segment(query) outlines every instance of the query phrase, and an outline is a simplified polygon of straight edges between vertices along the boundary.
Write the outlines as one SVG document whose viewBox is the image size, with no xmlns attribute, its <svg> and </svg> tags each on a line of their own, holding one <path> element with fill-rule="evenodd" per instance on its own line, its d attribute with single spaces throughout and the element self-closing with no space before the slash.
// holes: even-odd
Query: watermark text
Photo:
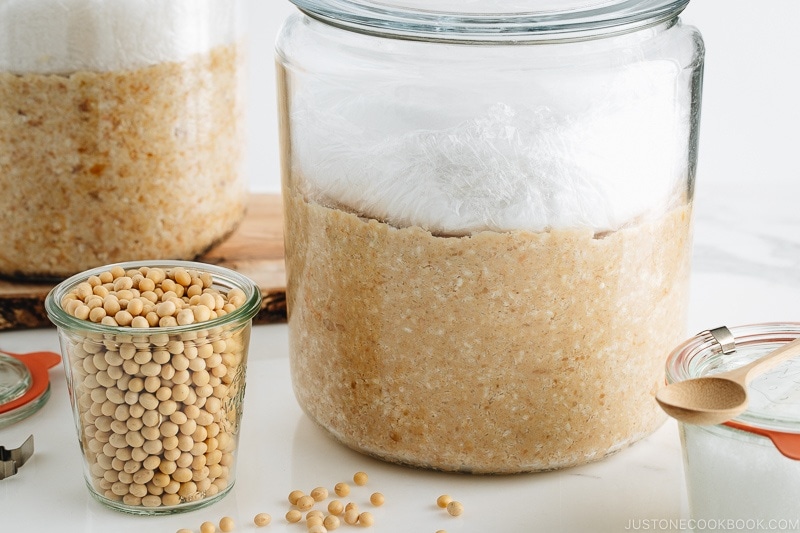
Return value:
<svg viewBox="0 0 800 533">
<path fill-rule="evenodd" d="M 762 531 L 800 531 L 800 518 L 796 519 L 667 519 L 645 518 L 643 519 L 630 519 L 625 527 L 625 531 Z"/>
</svg>

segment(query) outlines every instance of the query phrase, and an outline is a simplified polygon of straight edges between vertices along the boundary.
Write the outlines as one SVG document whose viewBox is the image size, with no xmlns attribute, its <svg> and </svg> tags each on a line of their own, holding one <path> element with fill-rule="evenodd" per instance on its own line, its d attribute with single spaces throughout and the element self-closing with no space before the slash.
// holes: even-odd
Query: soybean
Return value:
<svg viewBox="0 0 800 533">
<path fill-rule="evenodd" d="M 451 496 L 446 494 L 443 494 L 437 498 L 437 506 L 441 508 L 446 508 L 449 503 L 453 500 Z"/>
<path fill-rule="evenodd" d="M 357 523 L 362 526 L 367 527 L 371 527 L 374 523 L 374 517 L 370 512 L 366 511 L 359 514 L 358 517 Z"/>
<path fill-rule="evenodd" d="M 271 516 L 267 513 L 257 513 L 254 518 L 254 524 L 258 527 L 262 527 L 268 525 L 271 521 Z"/>
<path fill-rule="evenodd" d="M 328 498 L 328 490 L 323 487 L 317 487 L 312 490 L 310 494 L 313 499 L 317 502 L 321 502 Z"/>
<path fill-rule="evenodd" d="M 314 498 L 309 495 L 304 495 L 298 499 L 296 504 L 299 510 L 304 511 L 310 510 L 313 506 L 315 502 Z"/>
<path fill-rule="evenodd" d="M 337 495 L 341 497 L 347 496 L 350 492 L 350 488 L 348 484 L 343 482 L 335 484 L 334 490 Z"/>
<path fill-rule="evenodd" d="M 340 516 L 344 511 L 344 506 L 340 500 L 332 500 L 328 505 L 327 510 L 333 515 Z"/>
<path fill-rule="evenodd" d="M 460 516 L 464 510 L 463 506 L 460 502 L 453 500 L 448 503 L 446 507 L 448 513 L 452 516 Z"/>
<path fill-rule="evenodd" d="M 235 525 L 234 520 L 230 517 L 226 516 L 221 518 L 219 524 L 220 530 L 224 533 L 228 533 L 233 530 Z"/>
<path fill-rule="evenodd" d="M 340 520 L 337 516 L 333 515 L 327 515 L 323 521 L 323 525 L 327 530 L 332 531 L 336 529 L 340 526 Z"/>
</svg>

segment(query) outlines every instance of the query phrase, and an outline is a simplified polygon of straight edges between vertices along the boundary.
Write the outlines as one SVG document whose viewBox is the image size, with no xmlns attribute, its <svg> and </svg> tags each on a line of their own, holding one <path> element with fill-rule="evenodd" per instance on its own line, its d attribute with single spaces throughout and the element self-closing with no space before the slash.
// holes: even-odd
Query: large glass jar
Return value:
<svg viewBox="0 0 800 533">
<path fill-rule="evenodd" d="M 0 276 L 61 278 L 98 265 L 150 257 L 192 259 L 228 235 L 244 216 L 247 182 L 242 170 L 243 134 L 243 52 L 236 0 L 0 0 L 0 228 L 4 235 L 0 251 Z"/>
<path fill-rule="evenodd" d="M 700 34 L 677 18 L 689 0 L 565 1 L 530 0 L 427 3 L 415 0 L 291 0 L 303 11 L 288 18 L 277 44 L 283 164 L 291 367 L 295 394 L 305 412 L 347 446 L 390 461 L 451 471 L 494 473 L 556 469 L 600 459 L 650 434 L 665 420 L 654 399 L 669 349 L 685 336 L 695 170 L 704 48 Z"/>
</svg>

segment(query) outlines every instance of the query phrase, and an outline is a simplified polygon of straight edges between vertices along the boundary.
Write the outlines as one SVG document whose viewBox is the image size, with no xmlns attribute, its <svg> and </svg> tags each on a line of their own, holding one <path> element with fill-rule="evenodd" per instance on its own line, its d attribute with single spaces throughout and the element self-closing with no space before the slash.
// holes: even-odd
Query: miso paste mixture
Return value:
<svg viewBox="0 0 800 533">
<path fill-rule="evenodd" d="M 662 217 L 600 237 L 587 230 L 481 232 L 465 237 L 437 237 L 417 227 L 400 228 L 306 201 L 296 194 L 287 199 L 288 232 L 305 235 L 287 247 L 294 388 L 305 411 L 347 445 L 394 461 L 449 470 L 479 472 L 510 472 L 559 468 L 601 458 L 652 432 L 664 419 L 652 396 L 663 381 L 663 357 L 684 335 L 690 249 L 690 206 L 675 207 Z"/>
</svg>

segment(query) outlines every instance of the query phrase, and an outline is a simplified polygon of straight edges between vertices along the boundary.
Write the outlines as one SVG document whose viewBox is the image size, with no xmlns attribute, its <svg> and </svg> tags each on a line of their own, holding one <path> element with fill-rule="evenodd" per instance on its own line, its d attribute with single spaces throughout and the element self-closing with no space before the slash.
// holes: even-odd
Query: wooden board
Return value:
<svg viewBox="0 0 800 533">
<path fill-rule="evenodd" d="M 198 261 L 223 266 L 237 271 L 253 279 L 261 287 L 263 298 L 261 310 L 255 319 L 255 323 L 271 323 L 284 321 L 286 317 L 285 290 L 286 285 L 284 263 L 282 204 L 280 195 L 256 194 L 251 196 L 245 219 L 229 238 L 198 259 Z M 55 283 L 27 282 L 0 279 L 0 330 L 35 328 L 52 326 L 44 310 L 44 299 Z"/>
</svg>

